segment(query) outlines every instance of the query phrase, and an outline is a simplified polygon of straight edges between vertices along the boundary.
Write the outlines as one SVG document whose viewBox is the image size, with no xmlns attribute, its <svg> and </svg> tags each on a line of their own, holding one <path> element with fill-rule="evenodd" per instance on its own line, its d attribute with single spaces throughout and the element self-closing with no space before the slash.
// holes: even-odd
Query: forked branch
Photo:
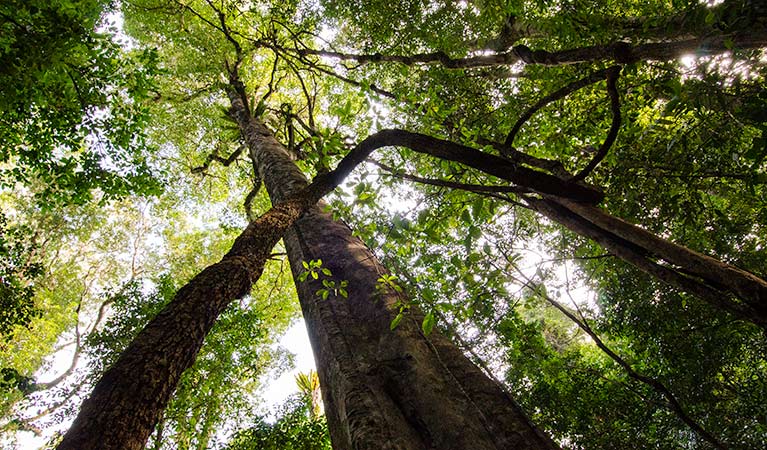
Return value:
<svg viewBox="0 0 767 450">
<path fill-rule="evenodd" d="M 231 165 L 244 151 L 245 147 L 241 146 L 227 157 L 226 158 L 219 156 L 219 146 L 216 146 L 212 152 L 207 157 L 204 163 L 200 166 L 192 168 L 191 171 L 194 174 L 204 174 L 213 162 L 218 162 L 227 167 Z"/>
</svg>

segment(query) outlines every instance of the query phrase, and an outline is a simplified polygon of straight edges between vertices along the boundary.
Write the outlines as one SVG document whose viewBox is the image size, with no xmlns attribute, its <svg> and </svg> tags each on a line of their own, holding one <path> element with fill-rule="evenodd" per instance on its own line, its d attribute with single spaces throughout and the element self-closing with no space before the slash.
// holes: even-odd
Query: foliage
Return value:
<svg viewBox="0 0 767 450">
<path fill-rule="evenodd" d="M 271 424 L 260 418 L 254 426 L 237 432 L 226 448 L 230 450 L 270 450 L 310 450 L 331 449 L 326 421 L 323 415 L 318 417 L 311 413 L 311 402 L 305 398 L 297 397 L 292 397 L 283 404 L 275 422 Z"/>
<path fill-rule="evenodd" d="M 304 400 L 309 402 L 310 407 L 310 412 L 313 418 L 317 418 L 322 414 L 321 396 L 320 383 L 318 373 L 311 369 L 308 373 L 299 372 L 295 377 L 297 387 Z"/>
<path fill-rule="evenodd" d="M 0 186 L 13 188 L 17 182 L 34 190 L 41 205 L 56 203 L 84 203 L 91 198 L 91 190 L 98 189 L 111 199 L 131 193 L 156 194 L 160 186 L 147 161 L 151 150 L 144 137 L 146 113 L 143 103 L 152 88 L 152 77 L 157 71 L 155 54 L 150 51 L 136 51 L 130 55 L 122 51 L 109 31 L 96 31 L 106 3 L 100 0 L 81 0 L 56 2 L 10 0 L 0 6 L 0 83 L 2 89 L 0 104 L 0 161 L 3 165 L 0 171 Z"/>
<path fill-rule="evenodd" d="M 35 308 L 33 299 L 34 293 L 34 280 L 41 274 L 43 269 L 41 264 L 33 259 L 34 242 L 27 241 L 31 233 L 29 229 L 23 225 L 17 226 L 9 226 L 7 218 L 0 212 L 0 338 L 7 338 L 13 326 L 26 326 L 32 318 L 40 314 L 40 311 Z"/>
<path fill-rule="evenodd" d="M 277 318 L 278 309 L 271 307 L 252 308 L 244 305 L 229 309 L 221 318 L 209 336 L 194 365 L 184 373 L 171 403 L 167 408 L 152 440 L 154 447 L 161 448 L 183 445 L 192 448 L 208 448 L 222 437 L 216 432 L 233 419 L 242 420 L 248 413 L 252 396 L 258 385 L 258 376 L 271 366 L 280 362 L 281 356 L 270 348 L 274 334 L 287 325 L 284 316 Z M 140 330 L 175 294 L 176 288 L 168 275 L 155 280 L 156 286 L 150 290 L 146 282 L 135 279 L 110 296 L 110 307 L 114 312 L 102 329 L 90 334 L 87 339 L 86 350 L 90 364 L 90 379 L 97 379 L 99 374 L 109 367 Z"/>
</svg>

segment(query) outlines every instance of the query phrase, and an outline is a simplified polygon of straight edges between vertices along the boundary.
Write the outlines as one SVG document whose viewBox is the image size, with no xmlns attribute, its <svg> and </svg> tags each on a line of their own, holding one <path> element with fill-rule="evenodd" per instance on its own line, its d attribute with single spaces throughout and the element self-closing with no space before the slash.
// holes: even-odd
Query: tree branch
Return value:
<svg viewBox="0 0 767 450">
<path fill-rule="evenodd" d="M 473 184 L 467 184 L 438 179 L 425 178 L 405 173 L 372 159 L 367 159 L 367 161 L 377 166 L 385 171 L 391 176 L 424 184 L 461 190 L 488 195 L 508 202 L 517 203 L 507 196 L 497 194 L 503 192 L 510 193 L 527 193 L 531 192 L 527 189 L 516 186 L 497 186 Z"/>
<path fill-rule="evenodd" d="M 252 209 L 252 204 L 261 187 L 262 181 L 256 172 L 255 178 L 253 183 L 253 187 L 246 197 L 244 201 L 244 207 L 248 221 L 254 221 L 257 217 L 254 213 Z"/>
<path fill-rule="evenodd" d="M 577 182 L 584 179 L 606 156 L 610 148 L 616 139 L 621 125 L 621 121 L 620 100 L 616 85 L 617 79 L 620 73 L 620 66 L 612 66 L 607 73 L 607 91 L 610 98 L 612 117 L 611 127 L 605 140 L 591 161 L 569 181 Z"/>
<path fill-rule="evenodd" d="M 575 81 L 544 97 L 523 113 L 514 125 L 504 141 L 505 147 L 512 147 L 515 138 L 518 132 L 527 120 L 528 120 L 538 111 L 550 103 L 564 98 L 570 94 L 582 88 L 606 78 L 609 79 L 611 71 L 619 70 L 618 66 L 611 67 L 599 70 L 585 77 Z"/>
<path fill-rule="evenodd" d="M 485 153 L 467 146 L 421 134 L 402 130 L 388 129 L 380 131 L 364 140 L 338 164 L 338 168 L 345 176 L 357 165 L 366 159 L 375 149 L 385 146 L 396 146 L 405 147 L 419 153 L 428 154 L 435 157 L 460 163 L 534 191 L 544 194 L 573 199 L 578 202 L 597 203 L 603 198 L 603 194 L 595 188 L 573 183 L 548 174 L 517 165 L 503 158 Z"/>
<path fill-rule="evenodd" d="M 439 64 L 448 69 L 466 69 L 523 63 L 550 66 L 566 65 L 586 62 L 613 61 L 624 64 L 645 60 L 669 60 L 691 53 L 701 56 L 718 54 L 734 49 L 755 49 L 767 46 L 767 33 L 762 30 L 750 30 L 739 33 L 723 34 L 715 36 L 699 37 L 669 42 L 647 43 L 633 45 L 620 41 L 609 44 L 589 46 L 557 51 L 533 50 L 524 45 L 513 46 L 509 51 L 487 55 L 453 58 L 441 51 L 408 55 L 356 54 L 306 48 L 294 50 L 301 57 L 309 55 L 356 61 L 361 64 L 381 62 L 393 62 L 409 66 L 425 64 Z"/>
<path fill-rule="evenodd" d="M 501 156 L 511 162 L 518 164 L 522 164 L 544 170 L 562 179 L 569 179 L 573 176 L 567 171 L 562 163 L 556 160 L 552 160 L 536 157 L 523 152 L 516 149 L 483 137 L 477 137 L 477 143 L 484 146 L 491 146 L 498 151 Z"/>
<path fill-rule="evenodd" d="M 210 166 L 213 161 L 219 162 L 226 167 L 230 166 L 243 152 L 246 146 L 242 145 L 237 149 L 233 152 L 226 158 L 224 158 L 218 155 L 219 149 L 218 144 L 211 153 L 207 157 L 204 163 L 200 166 L 192 168 L 191 171 L 194 175 L 195 174 L 205 173 Z"/>
<path fill-rule="evenodd" d="M 220 29 L 224 34 L 226 38 L 234 47 L 236 55 L 236 59 L 234 67 L 230 68 L 230 72 L 237 70 L 243 59 L 243 51 L 240 44 L 233 36 L 226 23 L 226 17 L 222 10 L 216 7 L 211 0 L 206 0 L 206 2 L 214 11 L 216 13 L 220 23 Z"/>
</svg>

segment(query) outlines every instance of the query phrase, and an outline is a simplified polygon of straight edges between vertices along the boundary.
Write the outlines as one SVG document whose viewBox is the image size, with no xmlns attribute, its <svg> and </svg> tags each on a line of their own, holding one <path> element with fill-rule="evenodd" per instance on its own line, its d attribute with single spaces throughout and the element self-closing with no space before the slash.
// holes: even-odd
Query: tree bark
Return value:
<svg viewBox="0 0 767 450">
<path fill-rule="evenodd" d="M 260 275 L 273 247 L 282 236 L 285 230 L 309 204 L 313 204 L 321 193 L 310 190 L 300 196 L 277 205 L 246 228 L 220 262 L 206 268 L 178 291 L 174 298 L 139 334 L 111 368 L 107 370 L 95 387 L 89 398 L 85 400 L 77 417 L 57 448 L 61 450 L 77 450 L 142 449 L 159 418 L 184 370 L 192 365 L 205 337 L 221 313 L 232 301 L 249 293 L 252 284 Z"/>
<path fill-rule="evenodd" d="M 763 317 L 767 317 L 767 282 L 751 273 L 730 265 L 711 257 L 694 251 L 688 248 L 666 240 L 639 227 L 614 216 L 608 214 L 596 207 L 562 199 L 557 202 L 598 226 L 608 230 L 618 236 L 641 246 L 651 253 L 657 255 L 670 263 L 683 268 L 689 273 L 709 281 L 712 286 L 721 286 L 732 292 L 753 308 Z"/>
<path fill-rule="evenodd" d="M 284 239 L 294 277 L 298 281 L 304 261 L 321 260 L 335 282 L 348 281 L 348 298 L 332 295 L 323 301 L 316 292 L 323 287 L 320 279 L 297 282 L 298 294 L 317 365 L 333 447 L 337 450 L 366 449 L 553 449 L 557 446 L 533 425 L 515 402 L 477 368 L 446 338 L 437 331 L 425 336 L 419 327 L 424 316 L 413 307 L 393 331 L 390 325 L 405 298 L 392 288 L 385 288 L 377 281 L 386 271 L 362 241 L 353 236 L 350 229 L 323 211 L 324 204 L 309 209 L 287 232 Z M 262 123 L 248 114 L 247 101 L 233 86 L 228 91 L 233 113 L 272 201 L 278 203 L 303 188 L 307 182 L 286 151 Z"/>
</svg>

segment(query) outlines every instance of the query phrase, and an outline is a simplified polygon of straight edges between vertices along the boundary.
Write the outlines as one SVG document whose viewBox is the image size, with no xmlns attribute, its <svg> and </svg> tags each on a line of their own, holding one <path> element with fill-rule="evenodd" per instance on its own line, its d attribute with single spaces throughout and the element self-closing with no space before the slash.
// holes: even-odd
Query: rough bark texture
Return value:
<svg viewBox="0 0 767 450">
<path fill-rule="evenodd" d="M 767 282 L 751 273 L 725 263 L 709 256 L 697 252 L 659 237 L 637 226 L 616 217 L 608 215 L 598 208 L 564 200 L 559 200 L 562 205 L 600 227 L 610 231 L 616 235 L 640 245 L 651 253 L 657 255 L 670 263 L 683 268 L 689 273 L 709 281 L 711 285 L 724 287 L 742 299 L 763 317 L 767 319 Z"/>
<path fill-rule="evenodd" d="M 321 259 L 335 281 L 348 280 L 348 299 L 334 296 L 322 301 L 315 292 L 323 286 L 310 278 L 296 286 L 315 355 L 334 449 L 549 449 L 557 447 L 532 424 L 512 399 L 474 365 L 447 339 L 436 331 L 426 338 L 420 330 L 421 314 L 416 311 L 404 319 L 394 331 L 389 330 L 399 299 L 395 291 L 377 288 L 377 279 L 386 272 L 369 249 L 343 224 L 333 220 L 320 206 L 309 209 L 288 231 L 284 238 L 295 279 L 304 270 L 301 262 Z M 291 160 L 290 155 L 274 138 L 266 127 L 248 114 L 242 96 L 233 88 L 229 93 L 233 112 L 273 202 L 281 201 L 306 186 L 306 180 Z"/>
<path fill-rule="evenodd" d="M 140 333 L 96 385 L 90 397 L 85 400 L 76 419 L 57 448 L 61 450 L 75 450 L 142 449 L 185 369 L 192 365 L 205 337 L 220 314 L 232 300 L 240 298 L 249 292 L 252 284 L 260 275 L 273 246 L 278 242 L 287 226 L 293 222 L 307 206 L 309 200 L 299 201 L 292 200 L 275 207 L 256 221 L 252 222 L 236 240 L 230 252 L 219 262 L 205 269 L 179 290 L 175 297 Z"/>
</svg>

